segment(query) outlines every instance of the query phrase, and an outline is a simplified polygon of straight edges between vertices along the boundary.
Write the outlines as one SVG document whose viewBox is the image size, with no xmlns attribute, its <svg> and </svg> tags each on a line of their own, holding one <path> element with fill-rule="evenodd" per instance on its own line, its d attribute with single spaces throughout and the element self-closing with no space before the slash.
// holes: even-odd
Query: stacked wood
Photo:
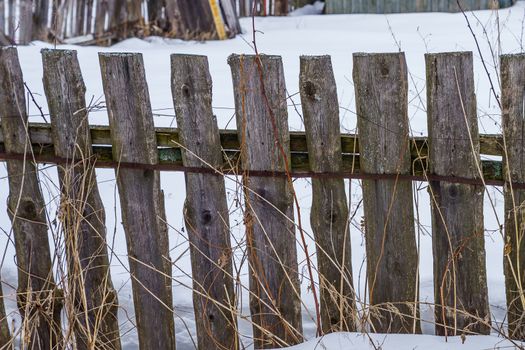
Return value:
<svg viewBox="0 0 525 350">
<path fill-rule="evenodd" d="M 27 44 L 33 40 L 61 42 L 71 38 L 76 44 L 85 42 L 98 45 L 109 44 L 131 37 L 144 37 L 150 35 L 155 35 L 193 40 L 225 39 L 233 37 L 241 32 L 235 4 L 232 0 L 202 0 L 182 1 L 170 0 L 166 1 L 150 0 L 145 7 L 141 0 L 58 0 L 54 1 L 44 0 L 33 1 L 29 0 L 1 0 L 0 5 L 0 33 L 2 33 L 7 21 L 7 30 L 4 35 L 17 44 Z M 8 15 L 4 16 L 2 9 L 7 5 Z M 4 45 L 0 34 L 0 45 Z"/>
</svg>

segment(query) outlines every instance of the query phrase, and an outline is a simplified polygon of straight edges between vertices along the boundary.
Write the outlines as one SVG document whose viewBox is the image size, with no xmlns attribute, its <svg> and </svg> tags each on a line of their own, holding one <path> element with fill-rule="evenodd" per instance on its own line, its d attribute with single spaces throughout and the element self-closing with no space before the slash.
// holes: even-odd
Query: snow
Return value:
<svg viewBox="0 0 525 350">
<path fill-rule="evenodd" d="M 314 339 L 299 345 L 286 348 L 290 350 L 349 350 L 375 349 L 386 350 L 417 350 L 421 349 L 444 350 L 456 349 L 460 350 L 477 349 L 475 350 L 504 349 L 515 348 L 515 344 L 509 341 L 503 340 L 495 336 L 468 336 L 463 339 L 460 337 L 438 337 L 427 335 L 413 335 L 409 336 L 394 334 L 371 334 L 367 335 L 356 333 L 334 333 L 323 337 Z"/>
<path fill-rule="evenodd" d="M 324 2 L 318 1 L 317 1 L 313 4 L 308 4 L 289 13 L 289 16 L 296 16 L 315 15 L 322 14 L 323 11 L 325 6 Z"/>
<path fill-rule="evenodd" d="M 300 115 L 300 103 L 298 95 L 299 55 L 331 55 L 338 89 L 342 132 L 354 132 L 356 124 L 354 94 L 352 79 L 352 52 L 405 52 L 409 73 L 409 113 L 411 129 L 414 135 L 425 135 L 427 131 L 425 108 L 425 76 L 424 53 L 465 50 L 473 51 L 480 133 L 500 133 L 500 116 L 472 36 L 462 14 L 429 13 L 380 15 L 298 15 L 318 11 L 319 4 L 286 18 L 256 18 L 257 47 L 261 53 L 282 55 L 287 87 L 290 96 L 289 121 L 291 130 L 304 130 Z M 57 47 L 77 50 L 87 90 L 87 101 L 100 102 L 104 100 L 97 53 L 111 51 L 140 52 L 143 56 L 156 126 L 176 126 L 170 87 L 170 53 L 185 53 L 207 55 L 213 80 L 213 106 L 220 128 L 235 128 L 233 94 L 230 70 L 225 60 L 232 53 L 253 53 L 251 19 L 242 19 L 243 34 L 229 41 L 191 42 L 153 37 L 144 40 L 129 39 L 110 48 L 65 46 Z M 184 196 L 184 178 L 182 174 L 163 172 L 161 178 L 170 228 L 171 258 L 175 261 L 173 281 L 178 349 L 191 349 L 195 329 L 189 277 L 191 271 L 182 215 Z M 124 236 L 121 223 L 119 202 L 113 170 L 96 170 L 106 213 L 114 284 L 119 290 L 123 339 L 126 349 L 137 349 L 136 334 L 133 330 L 133 310 Z M 498 11 L 481 11 L 467 14 L 497 88 L 497 69 L 490 52 L 515 53 L 523 51 L 523 26 L 525 15 L 525 3 L 519 2 L 511 8 Z M 487 192 L 495 203 L 494 212 L 485 202 L 487 269 L 491 310 L 495 321 L 502 322 L 505 315 L 505 302 L 503 268 L 503 241 L 497 228 L 503 217 L 503 199 L 498 189 L 488 187 Z M 468 337 L 464 345 L 456 338 L 450 338 L 446 344 L 443 338 L 433 337 L 432 312 L 431 307 L 422 307 L 424 336 L 372 335 L 385 349 L 442 348 L 477 349 L 502 346 L 498 337 Z M 431 304 L 433 300 L 432 255 L 430 232 L 430 206 L 425 184 L 414 182 L 415 196 L 420 206 L 417 230 L 420 240 L 420 301 Z M 30 46 L 18 48 L 24 78 L 45 113 L 47 109 L 42 83 L 42 65 L 39 51 L 54 45 L 34 41 Z M 8 308 L 16 319 L 14 299 L 16 280 L 13 242 L 9 237 L 10 223 L 5 210 L 0 211 L 0 247 L 7 247 L 1 269 L 4 293 L 8 295 Z M 355 287 L 363 298 L 365 285 L 364 240 L 358 226 L 362 214 L 359 210 L 351 227 L 352 251 Z M 326 348 L 370 349 L 367 338 L 354 334 L 337 334 L 324 337 L 317 347 L 318 340 L 313 340 L 300 349 Z M 42 167 L 41 179 L 51 218 L 56 216 L 58 184 L 55 167 Z M 304 311 L 304 333 L 308 340 L 315 336 L 315 327 L 312 321 L 313 303 L 305 274 L 302 278 L 302 294 L 306 307 Z M 294 182 L 300 201 L 301 216 L 308 219 L 311 203 L 310 184 L 306 179 Z M 233 240 L 241 240 L 243 233 L 242 218 L 237 210 L 231 216 Z M 6 203 L 8 189 L 5 166 L 0 165 L 0 203 Z M 102 110 L 90 113 L 91 124 L 108 124 L 107 113 Z M 352 181 L 351 203 L 354 210 L 361 196 L 359 181 Z M 244 335 L 243 344 L 249 348 L 251 327 L 246 321 L 240 321 L 240 330 Z M 229 204 L 234 202 L 237 189 L 235 179 L 228 179 L 227 186 Z M 29 102 L 31 121 L 42 121 L 37 108 Z M 242 314 L 248 316 L 247 296 L 244 292 Z M 241 279 L 244 286 L 249 286 L 244 264 Z M 304 262 L 304 254 L 298 245 L 299 261 Z M 307 232 L 312 233 L 307 220 L 303 220 Z M 235 255 L 239 259 L 243 251 L 236 250 Z M 498 28 L 501 47 L 497 48 Z"/>
</svg>

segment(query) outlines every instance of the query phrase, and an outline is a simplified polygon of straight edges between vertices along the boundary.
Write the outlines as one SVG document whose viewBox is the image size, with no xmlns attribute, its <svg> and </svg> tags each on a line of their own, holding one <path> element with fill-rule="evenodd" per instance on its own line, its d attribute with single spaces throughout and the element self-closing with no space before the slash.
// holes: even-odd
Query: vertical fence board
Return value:
<svg viewBox="0 0 525 350">
<path fill-rule="evenodd" d="M 23 345 L 28 348 L 37 347 L 44 349 L 61 348 L 62 337 L 61 332 L 61 315 L 62 302 L 58 297 L 58 292 L 53 276 L 47 224 L 43 197 L 39 185 L 36 166 L 29 155 L 27 160 L 8 160 L 7 165 L 9 188 L 8 213 L 11 220 L 14 234 L 18 272 L 18 304 L 20 312 L 30 329 L 26 329 L 29 343 Z M 25 103 L 23 79 L 16 48 L 0 48 L 0 117 L 6 153 L 25 154 L 31 150 L 31 144 L 26 130 L 27 124 L 27 115 Z"/>
<path fill-rule="evenodd" d="M 76 0 L 76 24 L 74 28 L 74 33 L 76 33 L 72 36 L 80 36 L 85 34 L 86 9 L 86 0 Z"/>
<path fill-rule="evenodd" d="M 94 32 L 96 36 L 100 36 L 103 34 L 105 27 L 105 23 L 106 15 L 107 17 L 109 11 L 109 7 L 108 0 L 96 0 L 96 6 L 95 23 Z"/>
<path fill-rule="evenodd" d="M 47 41 L 48 37 L 48 19 L 49 5 L 50 5 L 48 0 L 35 0 L 34 3 L 35 8 L 33 12 L 33 16 L 32 39 L 37 40 Z"/>
<path fill-rule="evenodd" d="M 197 329 L 198 349 L 238 349 L 236 329 L 235 297 L 233 288 L 229 218 L 224 178 L 219 174 L 196 174 L 186 173 L 185 177 L 186 181 L 186 199 L 184 207 L 184 217 L 189 238 L 194 293 L 194 304 Z M 172 74 L 172 93 L 181 143 L 184 147 L 182 154 L 184 167 L 220 168 L 223 163 L 219 131 L 212 109 L 212 83 L 206 56 L 178 55 L 171 55 Z"/>
<path fill-rule="evenodd" d="M 250 303 L 256 348 L 269 348 L 302 342 L 302 328 L 300 294 L 293 208 L 293 201 L 291 183 L 284 178 L 272 178 L 251 176 L 249 171 L 285 171 L 290 160 L 289 139 L 284 74 L 281 58 L 277 56 L 244 56 L 232 55 L 228 61 L 232 71 L 237 122 L 241 147 L 242 168 L 244 172 L 243 180 L 245 187 L 246 215 L 245 219 L 250 271 L 250 288 L 252 293 Z"/>
<path fill-rule="evenodd" d="M 233 37 L 238 34 L 241 33 L 241 29 L 235 5 L 235 0 L 220 0 L 221 8 L 222 9 L 229 32 L 229 37 Z"/>
<path fill-rule="evenodd" d="M 11 338 L 10 332 L 8 324 L 7 315 L 5 309 L 4 297 L 3 293 L 2 280 L 0 276 L 0 349 L 8 349 L 12 339 Z"/>
<path fill-rule="evenodd" d="M 178 37 L 187 39 L 192 38 L 198 38 L 202 40 L 205 40 L 217 38 L 217 33 L 212 11 L 208 0 L 196 0 L 192 2 L 181 2 L 179 1 L 174 3 L 174 11 L 173 15 L 175 16 L 171 22 L 175 29 Z"/>
<path fill-rule="evenodd" d="M 288 0 L 274 0 L 274 7 L 275 5 L 274 11 L 274 15 L 279 16 L 286 16 L 288 13 Z"/>
<path fill-rule="evenodd" d="M 432 230 L 434 265 L 434 287 L 436 306 L 436 334 L 462 334 L 463 332 L 490 333 L 490 316 L 488 302 L 485 259 L 483 213 L 484 186 L 452 183 L 441 181 L 431 181 L 429 189 L 432 207 Z M 476 105 L 474 86 L 472 52 L 459 53 L 425 54 L 427 83 L 427 104 L 429 139 L 429 173 L 444 176 L 457 176 L 476 179 L 480 177 L 477 165 L 480 161 Z"/>
<path fill-rule="evenodd" d="M 524 237 L 525 221 L 525 190 L 513 188 L 513 182 L 525 182 L 525 144 L 523 140 L 525 136 L 524 106 L 525 76 L 525 55 L 501 55 L 502 110 L 503 130 L 505 139 L 503 160 L 504 164 L 504 179 L 508 182 L 504 187 L 505 217 L 505 246 L 504 265 L 507 306 L 507 317 L 509 336 L 514 339 L 525 340 L 525 298 L 523 294 L 525 278 L 525 241 Z"/>
<path fill-rule="evenodd" d="M 126 234 L 130 267 L 133 285 L 133 293 L 140 347 L 144 349 L 175 349 L 174 323 L 172 310 L 171 281 L 171 269 L 166 223 L 161 221 L 164 216 L 159 172 L 149 169 L 122 168 L 117 170 L 117 181 L 122 211 L 124 229 Z M 124 162 L 131 162 L 145 164 L 158 164 L 158 157 L 153 118 L 142 58 L 141 54 L 111 53 L 99 54 L 104 90 L 110 123 L 114 159 Z"/>
<path fill-rule="evenodd" d="M 33 32 L 33 23 L 32 8 L 33 4 L 32 0 L 19 0 L 18 5 L 18 20 L 15 24 L 14 32 L 15 31 L 19 33 L 18 39 L 16 42 L 23 45 L 27 44 L 31 41 Z"/>
<path fill-rule="evenodd" d="M 155 33 L 164 28 L 166 24 L 163 15 L 164 1 L 160 0 L 151 0 L 147 2 L 148 12 L 148 18 L 150 30 Z"/>
<path fill-rule="evenodd" d="M 85 100 L 85 87 L 77 58 L 76 51 L 62 50 L 42 50 L 44 74 L 44 87 L 49 107 L 55 155 L 70 160 L 68 164 L 58 169 L 62 196 L 61 207 L 64 211 L 62 217 L 66 240 L 66 251 L 68 255 L 68 283 L 77 289 L 71 291 L 79 324 L 75 326 L 77 349 L 90 349 L 93 344 L 96 348 L 121 349 L 117 314 L 118 299 L 111 280 L 106 239 L 105 212 L 100 196 L 96 179 L 87 110 Z"/>
<path fill-rule="evenodd" d="M 357 318 L 352 273 L 350 233 L 348 222 L 348 206 L 343 178 L 333 179 L 312 178 L 312 189 L 311 226 L 315 236 L 319 276 L 322 324 L 323 333 L 334 331 L 355 331 Z M 329 56 L 302 56 L 300 64 L 300 87 L 301 101 L 305 126 L 310 170 L 316 172 L 341 172 L 342 162 L 338 96 L 330 58 Z"/>
<path fill-rule="evenodd" d="M 368 286 L 371 308 L 371 322 L 376 332 L 420 332 L 418 304 L 418 256 L 415 238 L 412 184 L 406 181 L 386 180 L 363 180 L 363 189 Z M 354 54 L 354 77 L 360 148 L 360 160 L 361 170 L 365 173 L 388 174 L 410 174 L 411 166 L 408 130 L 407 70 L 404 54 Z"/>
<path fill-rule="evenodd" d="M 7 26 L 8 36 L 10 36 L 14 41 L 15 37 L 15 20 L 16 16 L 15 5 L 15 0 L 5 0 L 8 1 L 8 8 L 7 19 L 8 21 Z"/>
<path fill-rule="evenodd" d="M 5 16 L 6 4 L 7 0 L 0 0 L 0 34 L 1 32 L 4 36 L 7 33 L 5 24 L 6 24 L 5 20 Z"/>
</svg>

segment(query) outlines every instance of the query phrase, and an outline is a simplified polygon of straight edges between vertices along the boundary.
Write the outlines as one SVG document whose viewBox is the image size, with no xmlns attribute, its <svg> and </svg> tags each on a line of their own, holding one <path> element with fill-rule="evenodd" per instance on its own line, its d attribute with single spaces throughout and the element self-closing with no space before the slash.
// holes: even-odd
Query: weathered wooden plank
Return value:
<svg viewBox="0 0 525 350">
<path fill-rule="evenodd" d="M 365 232 L 367 259 L 367 273 L 371 310 L 370 317 L 374 331 L 384 333 L 420 332 L 418 297 L 418 255 L 415 238 L 412 187 L 411 182 L 391 180 L 364 180 L 363 185 L 363 195 L 365 222 Z M 353 77 L 355 86 L 358 127 L 360 138 L 360 162 L 361 170 L 366 173 L 391 174 L 411 174 L 411 160 L 409 151 L 408 106 L 407 92 L 408 88 L 406 61 L 403 53 L 387 54 L 358 54 L 354 55 Z"/>
<path fill-rule="evenodd" d="M 58 167 L 61 194 L 62 222 L 66 240 L 66 252 L 68 256 L 68 282 L 70 286 L 78 324 L 75 325 L 76 343 L 78 349 L 89 349 L 94 348 L 117 349 L 121 348 L 117 315 L 118 299 L 111 280 L 106 238 L 105 213 L 97 185 L 88 120 L 85 98 L 85 87 L 77 58 L 76 51 L 62 50 L 42 50 L 44 76 L 43 83 L 49 107 L 55 155 L 59 157 L 70 159 L 70 164 Z"/>
<path fill-rule="evenodd" d="M 196 0 L 191 2 L 185 2 L 177 1 L 172 4 L 173 10 L 170 11 L 172 29 L 174 30 L 177 37 L 185 39 L 196 39 L 201 40 L 218 39 L 216 28 L 209 0 Z"/>
<path fill-rule="evenodd" d="M 18 40 L 15 41 L 19 44 L 26 45 L 32 40 L 33 29 L 33 25 L 32 8 L 33 4 L 32 0 L 18 0 L 18 20 L 16 24 L 15 22 L 15 27 L 14 31 L 18 33 Z"/>
<path fill-rule="evenodd" d="M 8 324 L 7 315 L 5 310 L 4 295 L 3 296 L 2 280 L 0 276 L 0 349 L 9 349 L 9 345 L 11 345 L 12 338 L 11 337 L 9 328 Z"/>
<path fill-rule="evenodd" d="M 160 128 L 156 127 L 159 163 L 166 165 L 165 170 L 180 170 L 169 168 L 169 166 L 182 166 L 182 158 L 179 146 L 180 141 L 177 128 Z M 36 160 L 43 163 L 56 163 L 53 159 L 54 152 L 52 142 L 51 129 L 48 124 L 40 123 L 29 123 L 29 134 L 32 141 Z M 111 142 L 109 126 L 103 126 L 91 125 L 90 129 L 93 146 L 93 154 L 97 157 L 96 167 L 106 168 L 113 166 L 107 162 L 113 162 Z M 290 141 L 292 173 L 295 177 L 310 170 L 309 166 L 305 133 L 293 131 L 290 133 Z M 341 139 L 343 158 L 343 172 L 353 171 L 359 174 L 359 142 L 354 134 L 342 134 Z M 428 168 L 426 157 L 422 161 L 418 156 L 427 157 L 428 153 L 428 141 L 426 137 L 416 137 L 410 139 L 412 161 L 414 165 L 413 174 L 417 176 L 423 176 L 423 170 Z M 239 151 L 239 139 L 236 130 L 220 130 L 221 145 L 227 156 L 234 160 Z M 480 148 L 482 154 L 500 156 L 502 155 L 501 147 L 502 141 L 501 135 L 480 135 Z M 503 175 L 501 161 L 481 161 L 485 180 L 502 181 Z M 230 171 L 230 165 L 225 158 L 224 171 Z M 0 150 L 3 146 L 3 135 L 0 128 Z M 421 177 L 421 181 L 425 181 L 425 177 Z"/>
<path fill-rule="evenodd" d="M 431 181 L 429 188 L 432 206 L 432 236 L 433 242 L 436 333 L 440 335 L 457 335 L 470 332 L 490 334 L 490 318 L 487 289 L 484 240 L 483 207 L 484 186 L 460 184 L 441 181 Z M 425 54 L 427 83 L 427 104 L 429 139 L 430 174 L 447 176 L 451 175 L 475 179 L 480 177 L 478 166 L 480 160 L 479 142 L 473 72 L 472 52 L 455 52 L 457 53 Z"/>
<path fill-rule="evenodd" d="M 523 104 L 524 100 L 525 78 L 525 55 L 501 55 L 502 108 L 503 131 L 505 138 L 506 150 L 503 157 L 504 169 L 504 179 L 508 182 L 504 189 L 505 217 L 505 235 L 504 266 L 507 304 L 507 319 L 509 336 L 514 339 L 525 340 L 525 298 L 523 294 L 525 278 L 525 241 L 524 237 L 525 223 L 525 190 L 513 188 L 513 182 L 525 182 L 525 146 L 524 141 L 525 122 L 523 116 L 525 112 Z"/>
<path fill-rule="evenodd" d="M 233 37 L 238 34 L 242 32 L 237 14 L 235 3 L 235 0 L 220 0 L 221 8 L 224 14 L 225 20 L 227 27 L 229 37 Z"/>
<path fill-rule="evenodd" d="M 29 160 L 8 160 L 7 165 L 9 187 L 8 210 L 14 234 L 18 273 L 18 306 L 24 322 L 25 331 L 28 337 L 24 337 L 22 347 L 41 349 L 62 348 L 61 321 L 60 313 L 63 303 L 58 297 L 60 293 L 56 286 L 53 274 L 44 202 L 39 185 L 36 164 Z M 0 49 L 0 112 L 1 126 L 4 136 L 5 152 L 25 154 L 31 150 L 28 135 L 26 131 L 27 117 L 23 79 L 16 48 L 10 47 Z"/>
<path fill-rule="evenodd" d="M 93 22 L 93 12 L 94 8 L 93 8 L 95 0 L 86 0 L 86 20 L 85 29 L 84 29 L 86 36 L 87 34 L 91 34 L 95 31 L 92 30 L 94 29 Z"/>
<path fill-rule="evenodd" d="M 33 23 L 32 28 L 32 40 L 37 40 L 48 41 L 48 29 L 49 25 L 48 20 L 49 4 L 49 0 L 34 0 L 34 10 L 32 14 L 32 19 Z"/>
<path fill-rule="evenodd" d="M 274 0 L 274 15 L 277 16 L 286 16 L 288 13 L 288 0 Z"/>
<path fill-rule="evenodd" d="M 108 0 L 96 0 L 96 6 L 95 23 L 94 32 L 96 36 L 100 36 L 104 33 L 105 27 L 105 21 L 109 11 L 109 7 Z"/>
<path fill-rule="evenodd" d="M 76 16 L 75 17 L 76 21 L 72 35 L 72 37 L 84 35 L 87 33 L 85 33 L 86 9 L 86 0 L 76 0 L 75 7 Z"/>
<path fill-rule="evenodd" d="M 16 1 L 14 0 L 7 0 L 8 2 L 8 7 L 7 22 L 8 20 L 7 27 L 7 35 L 11 37 L 14 41 L 15 37 L 15 28 L 16 10 L 15 5 Z"/>
<path fill-rule="evenodd" d="M 312 203 L 310 220 L 316 243 L 319 278 L 322 324 L 323 333 L 335 331 L 356 331 L 357 314 L 352 273 L 350 232 L 348 222 L 348 206 L 343 178 L 333 179 L 312 178 Z M 302 56 L 300 63 L 300 94 L 307 141 L 310 169 L 315 172 L 340 172 L 342 168 L 342 160 L 340 136 L 339 109 L 337 90 L 332 68 L 330 56 Z"/>
<path fill-rule="evenodd" d="M 169 30 L 167 19 L 167 17 L 165 13 L 166 9 L 164 0 L 151 0 L 147 2 L 148 18 L 148 22 L 150 30 L 150 33 L 157 33 L 161 34 L 165 30 Z"/>
<path fill-rule="evenodd" d="M 194 293 L 194 308 L 196 318 L 198 349 L 235 349 L 239 346 L 236 332 L 235 297 L 233 287 L 229 217 L 224 178 L 219 174 L 186 174 L 186 198 L 184 206 L 184 217 L 190 243 L 190 255 L 192 263 L 192 274 Z M 192 167 L 220 168 L 223 164 L 218 125 L 212 111 L 212 83 L 206 56 L 171 55 L 171 65 L 172 93 L 180 136 L 180 141 L 184 148 L 182 153 L 183 165 Z"/>
<path fill-rule="evenodd" d="M 241 153 L 246 206 L 245 222 L 250 272 L 250 285 L 251 293 L 250 304 L 255 343 L 255 348 L 272 348 L 302 342 L 302 330 L 300 288 L 298 276 L 298 268 L 291 182 L 284 178 L 277 179 L 251 176 L 250 170 L 284 171 L 289 168 L 290 157 L 287 112 L 284 75 L 281 58 L 277 56 L 257 56 L 231 55 L 228 60 L 232 73 L 237 123 L 239 131 L 239 140 L 242 146 Z"/>
<path fill-rule="evenodd" d="M 175 349 L 174 323 L 172 310 L 171 281 L 171 268 L 166 223 L 161 220 L 165 215 L 163 211 L 163 198 L 160 188 L 160 176 L 159 171 L 123 168 L 117 170 L 117 181 L 127 242 L 140 349 Z M 158 161 L 153 118 L 142 58 L 141 54 L 113 53 L 101 53 L 99 56 L 104 90 L 109 117 L 111 131 L 113 157 L 123 162 L 134 162 L 155 165 Z"/>
<path fill-rule="evenodd" d="M 6 31 L 6 25 L 5 16 L 6 4 L 7 0 L 0 0 L 0 32 L 4 35 L 9 32 Z"/>
</svg>

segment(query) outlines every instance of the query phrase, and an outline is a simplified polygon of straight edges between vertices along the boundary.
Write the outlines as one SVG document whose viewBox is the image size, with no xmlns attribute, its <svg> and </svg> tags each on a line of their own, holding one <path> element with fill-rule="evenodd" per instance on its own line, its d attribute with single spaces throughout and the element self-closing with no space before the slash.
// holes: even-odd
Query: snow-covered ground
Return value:
<svg viewBox="0 0 525 350">
<path fill-rule="evenodd" d="M 442 350 L 458 349 L 467 350 L 472 349 L 483 350 L 496 349 L 494 350 L 514 349 L 518 343 L 514 343 L 494 336 L 468 336 L 463 339 L 460 337 L 449 337 L 446 341 L 444 337 L 438 337 L 430 335 L 413 335 L 409 336 L 394 334 L 369 334 L 369 335 L 354 333 L 337 333 L 327 335 L 321 338 L 317 338 L 296 346 L 288 347 L 289 350 L 359 350 L 367 349 L 388 350 L 417 350 L 421 349 Z"/>
<path fill-rule="evenodd" d="M 423 14 L 304 16 L 298 14 L 285 18 L 256 18 L 258 50 L 263 53 L 282 55 L 288 92 L 297 107 L 300 103 L 298 95 L 299 55 L 331 55 L 338 88 L 342 132 L 352 132 L 356 126 L 354 94 L 352 79 L 352 52 L 405 52 L 409 71 L 410 124 L 414 135 L 426 135 L 424 53 L 431 52 L 474 50 L 476 86 L 480 132 L 497 133 L 501 131 L 499 111 L 489 91 L 489 84 L 473 39 L 462 14 L 427 13 Z M 157 38 L 129 39 L 110 48 L 59 46 L 77 50 L 87 90 L 87 100 L 104 101 L 97 53 L 111 51 L 139 52 L 143 54 L 156 126 L 176 126 L 170 87 L 170 53 L 186 53 L 208 55 L 213 82 L 213 104 L 220 128 L 235 128 L 232 82 L 227 57 L 233 53 L 254 53 L 251 44 L 252 19 L 242 19 L 241 24 L 245 33 L 234 39 L 221 42 L 187 42 Z M 181 173 L 162 173 L 162 186 L 165 191 L 172 260 L 176 261 L 173 279 L 178 349 L 193 349 L 191 338 L 195 331 L 189 279 L 185 273 L 191 273 L 187 241 L 183 232 L 182 206 L 184 199 L 184 179 Z M 112 276 L 122 305 L 122 332 L 126 349 L 137 349 L 136 333 L 132 331 L 133 313 L 129 275 L 127 271 L 126 245 L 121 225 L 120 211 L 113 170 L 97 170 L 101 193 L 107 211 L 108 241 L 111 245 Z M 519 1 L 513 8 L 496 11 L 479 11 L 467 15 L 480 42 L 483 55 L 496 82 L 497 73 L 491 52 L 514 53 L 523 51 L 523 25 L 525 18 L 525 3 Z M 495 204 L 495 213 L 486 201 L 485 214 L 487 264 L 490 302 L 494 320 L 503 321 L 505 307 L 502 243 L 498 228 L 503 216 L 503 200 L 498 189 L 488 187 L 487 192 Z M 463 347 L 460 340 L 423 336 L 374 335 L 375 344 L 384 344 L 383 349 L 447 348 L 476 349 L 510 346 L 496 337 L 468 337 Z M 422 302 L 433 303 L 432 261 L 429 202 L 425 184 L 415 183 L 415 195 L 419 204 L 418 233 L 421 239 L 420 298 Z M 42 108 L 47 111 L 42 82 L 42 67 L 39 50 L 53 45 L 36 42 L 18 49 L 25 80 Z M 16 286 L 13 239 L 8 238 L 11 225 L 4 208 L 0 210 L 0 247 L 6 247 L 5 256 L 1 269 L 4 293 L 8 295 L 8 309 L 14 313 L 13 293 Z M 361 335 L 340 334 L 313 341 L 301 349 L 366 349 L 370 347 L 369 339 Z M 364 241 L 358 225 L 362 215 L 356 215 L 352 229 L 352 249 L 355 286 L 363 296 L 364 290 Z M 48 167 L 42 171 L 43 188 L 49 203 L 50 216 L 55 217 L 57 187 L 56 168 Z M 309 312 L 304 310 L 304 332 L 308 339 L 314 338 L 315 328 L 310 316 L 313 312 L 311 293 L 307 289 L 308 281 L 304 275 L 302 294 Z M 299 180 L 294 183 L 300 199 L 302 217 L 307 218 L 311 204 L 310 186 L 308 180 Z M 290 100 L 289 117 L 291 130 L 303 130 L 299 108 L 295 109 Z M 232 234 L 239 240 L 243 234 L 242 219 L 237 211 L 231 216 Z M 5 165 L 0 167 L 0 203 L 6 203 L 7 185 Z M 432 311 L 423 307 L 423 333 L 433 334 Z M 351 202 L 354 208 L 361 197 L 359 181 L 352 182 Z M 107 115 L 103 110 L 90 114 L 91 123 L 107 124 Z M 227 186 L 229 199 L 232 203 L 236 195 L 236 183 L 229 179 Z M 37 108 L 29 102 L 31 121 L 42 121 Z M 250 325 L 241 321 L 241 331 L 248 336 L 242 341 L 249 347 Z M 304 261 L 304 254 L 298 246 L 300 261 Z M 247 276 L 245 272 L 241 277 L 247 287 Z M 243 314 L 248 313 L 246 295 Z M 305 219 L 306 231 L 311 231 Z"/>
</svg>

